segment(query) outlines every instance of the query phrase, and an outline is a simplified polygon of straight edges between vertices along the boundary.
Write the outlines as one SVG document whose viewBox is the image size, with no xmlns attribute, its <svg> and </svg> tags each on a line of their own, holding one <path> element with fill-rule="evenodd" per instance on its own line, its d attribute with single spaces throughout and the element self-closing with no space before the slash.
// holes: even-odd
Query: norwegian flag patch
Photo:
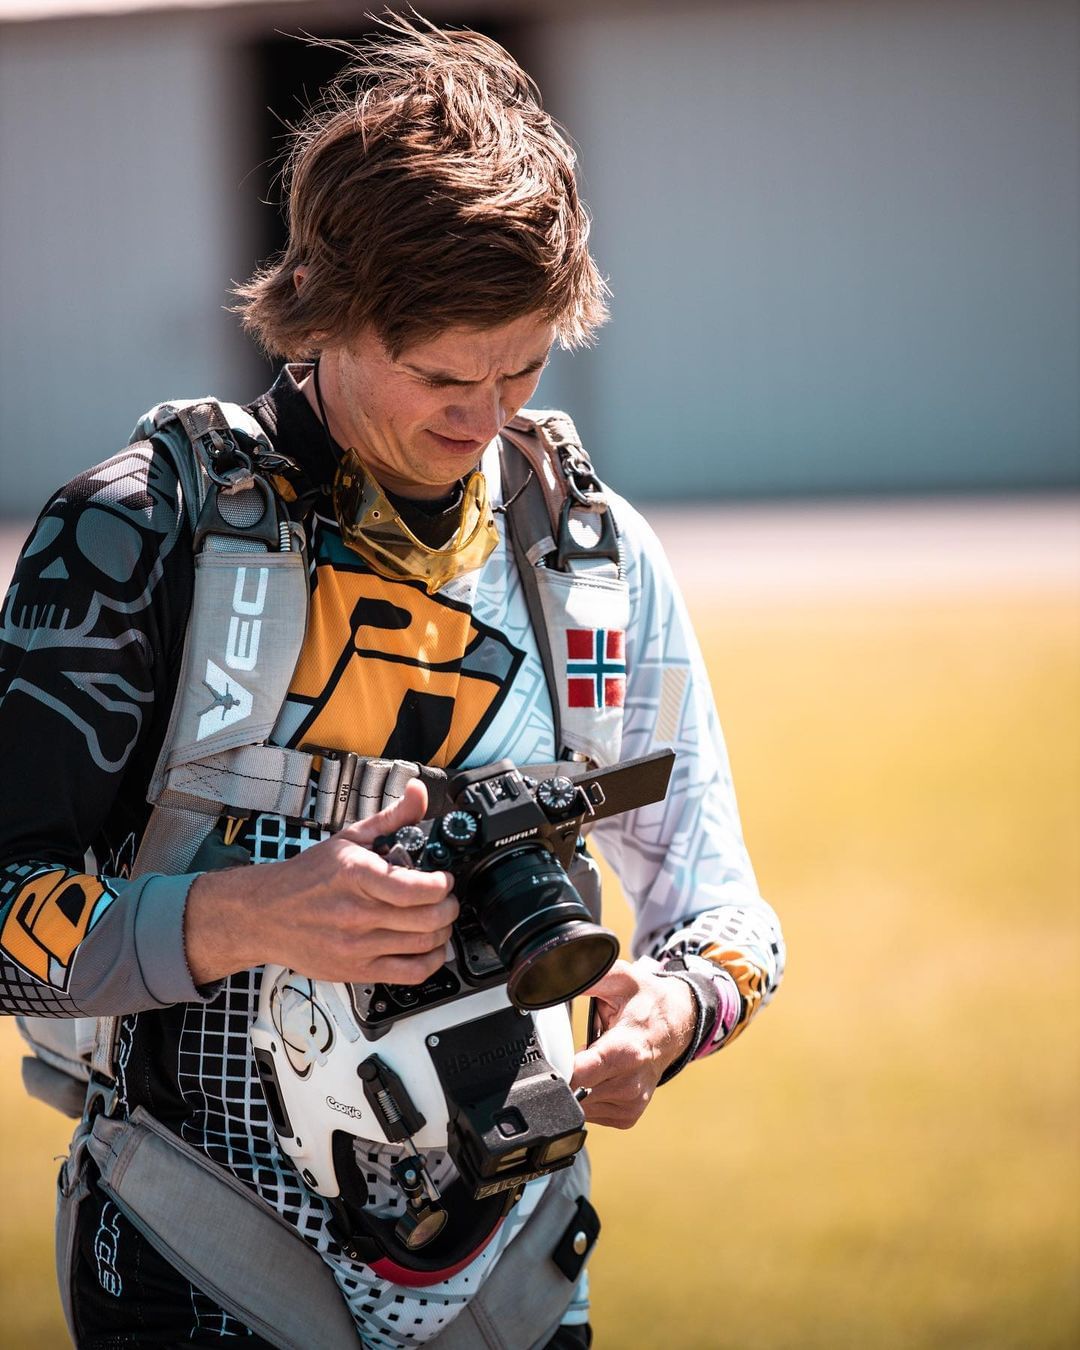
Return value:
<svg viewBox="0 0 1080 1350">
<path fill-rule="evenodd" d="M 622 707 L 625 699 L 626 664 L 625 655 L 625 631 L 610 629 L 567 629 L 567 663 L 566 667 L 568 706 L 572 708 L 595 708 Z"/>
</svg>

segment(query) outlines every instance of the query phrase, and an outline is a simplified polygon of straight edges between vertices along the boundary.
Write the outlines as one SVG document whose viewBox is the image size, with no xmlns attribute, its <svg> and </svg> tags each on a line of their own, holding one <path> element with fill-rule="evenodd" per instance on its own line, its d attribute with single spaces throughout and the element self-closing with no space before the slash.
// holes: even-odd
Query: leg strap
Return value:
<svg viewBox="0 0 1080 1350">
<path fill-rule="evenodd" d="M 182 1275 L 279 1350 L 309 1350 L 314 1343 L 327 1350 L 357 1350 L 360 1336 L 327 1264 L 269 1205 L 138 1107 L 129 1120 L 96 1117 L 87 1149 L 99 1168 L 102 1189 L 152 1245 Z"/>
<path fill-rule="evenodd" d="M 100 1186 L 165 1260 L 222 1307 L 280 1350 L 358 1350 L 359 1334 L 328 1264 L 264 1201 L 137 1106 L 129 1120 L 96 1116 L 86 1146 L 100 1172 Z M 589 1165 L 583 1152 L 572 1167 L 553 1175 L 527 1224 L 501 1255 L 480 1289 L 448 1326 L 427 1344 L 442 1350 L 538 1350 L 552 1337 L 574 1293 L 576 1278 L 600 1227 L 588 1207 Z M 566 1248 L 579 1258 L 571 1271 L 553 1257 Z"/>
</svg>

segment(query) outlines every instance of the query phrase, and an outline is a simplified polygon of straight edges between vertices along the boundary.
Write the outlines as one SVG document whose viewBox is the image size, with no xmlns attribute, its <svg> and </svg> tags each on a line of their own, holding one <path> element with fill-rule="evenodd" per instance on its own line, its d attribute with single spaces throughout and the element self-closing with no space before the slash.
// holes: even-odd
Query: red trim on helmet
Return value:
<svg viewBox="0 0 1080 1350">
<path fill-rule="evenodd" d="M 489 1244 L 501 1226 L 502 1217 L 491 1230 L 470 1253 L 454 1264 L 434 1271 L 422 1271 L 403 1266 L 388 1257 L 381 1258 L 371 1263 L 369 1267 L 379 1278 L 405 1287 L 426 1287 L 448 1279 L 468 1266 Z"/>
</svg>

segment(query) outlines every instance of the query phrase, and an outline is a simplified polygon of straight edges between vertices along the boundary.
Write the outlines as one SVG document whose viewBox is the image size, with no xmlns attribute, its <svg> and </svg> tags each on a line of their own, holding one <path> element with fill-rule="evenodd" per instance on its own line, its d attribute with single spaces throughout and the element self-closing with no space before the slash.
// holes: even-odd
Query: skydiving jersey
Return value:
<svg viewBox="0 0 1080 1350">
<path fill-rule="evenodd" d="M 118 1056 L 122 1110 L 143 1107 L 269 1202 L 328 1263 L 367 1346 L 400 1347 L 428 1341 L 465 1304 L 528 1218 L 547 1181 L 532 1182 L 487 1247 L 465 1269 L 439 1284 L 413 1290 L 390 1284 L 344 1256 L 328 1229 L 328 1205 L 305 1185 L 277 1144 L 247 1040 L 259 998 L 260 970 L 247 970 L 202 990 L 193 984 L 183 951 L 183 907 L 192 877 L 128 877 L 150 811 L 144 799 L 172 706 L 193 587 L 193 554 L 175 471 L 163 446 L 140 442 L 74 480 L 47 504 L 20 558 L 0 620 L 0 750 L 6 799 L 0 822 L 0 1011 L 67 1016 L 123 1015 Z M 287 368 L 252 409 L 278 452 L 295 463 L 275 485 L 309 539 L 310 594 L 305 641 L 272 739 L 287 746 L 314 745 L 459 769 L 508 758 L 527 765 L 556 758 L 550 698 L 521 583 L 499 513 L 500 543 L 484 566 L 429 597 L 421 584 L 379 578 L 340 538 L 329 495 L 337 460 L 325 432 Z M 594 635 L 593 661 L 581 660 L 577 697 L 624 704 L 623 758 L 671 746 L 677 758 L 666 800 L 600 823 L 592 833 L 635 908 L 634 956 L 678 957 L 709 986 L 691 1054 L 700 1058 L 734 1038 L 772 995 L 783 971 L 783 945 L 775 914 L 760 897 L 743 844 L 727 761 L 701 656 L 660 546 L 633 507 L 609 492 L 622 543 L 631 604 L 628 630 Z M 112 1345 L 137 1301 L 141 1343 L 249 1334 L 247 1330 L 156 1257 L 110 1203 L 95 1190 L 80 1216 L 86 1342 Z M 256 864 L 284 859 L 326 836 L 317 826 L 265 814 L 248 820 L 241 838 Z M 374 1211 L 385 1218 L 405 1208 L 388 1170 L 400 1151 L 371 1144 L 356 1153 Z M 497 446 L 482 462 L 493 504 L 501 501 Z M 455 1175 L 446 1152 L 426 1158 L 440 1188 Z M 566 1321 L 587 1316 L 584 1281 Z"/>
</svg>

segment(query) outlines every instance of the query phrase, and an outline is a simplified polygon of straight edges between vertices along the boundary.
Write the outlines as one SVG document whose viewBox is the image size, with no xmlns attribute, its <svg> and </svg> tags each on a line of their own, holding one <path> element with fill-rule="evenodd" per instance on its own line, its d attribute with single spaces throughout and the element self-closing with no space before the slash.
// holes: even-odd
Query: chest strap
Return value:
<svg viewBox="0 0 1080 1350">
<path fill-rule="evenodd" d="M 243 818 L 262 813 L 280 815 L 333 832 L 384 810 L 402 798 L 408 780 L 418 777 L 428 789 L 428 817 L 440 815 L 447 809 L 447 772 L 435 766 L 324 749 L 294 750 L 270 745 L 243 746 L 172 770 L 158 805 L 173 815 L 168 824 L 171 832 L 182 817 L 188 819 L 184 840 L 174 839 L 169 849 L 184 872 L 201 840 L 223 814 Z M 537 779 L 581 772 L 588 766 L 562 763 L 523 766 L 521 771 Z M 155 851 L 152 838 L 144 847 L 148 854 Z"/>
<path fill-rule="evenodd" d="M 428 786 L 432 815 L 440 809 L 446 776 L 443 770 L 406 761 L 364 756 L 333 750 L 295 750 L 264 744 L 236 748 L 172 769 L 158 802 L 161 807 L 205 813 L 212 823 L 223 813 L 242 817 L 262 813 L 277 814 L 334 831 L 350 823 L 367 818 L 401 798 L 409 778 L 420 777 Z"/>
</svg>

